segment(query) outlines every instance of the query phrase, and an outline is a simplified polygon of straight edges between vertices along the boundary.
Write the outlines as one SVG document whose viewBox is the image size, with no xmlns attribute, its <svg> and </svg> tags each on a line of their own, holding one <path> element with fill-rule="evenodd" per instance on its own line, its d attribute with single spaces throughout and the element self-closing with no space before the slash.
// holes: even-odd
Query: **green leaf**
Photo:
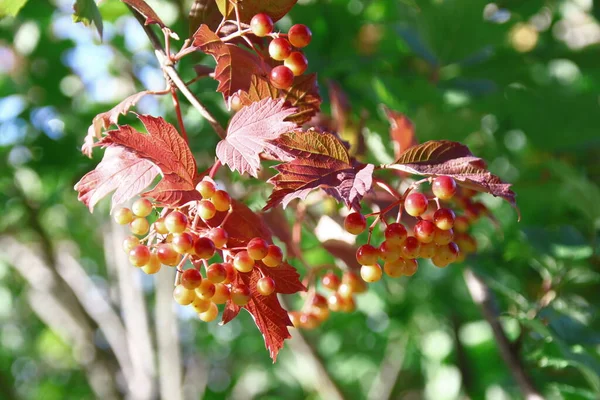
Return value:
<svg viewBox="0 0 600 400">
<path fill-rule="evenodd" d="M 103 28 L 102 17 L 95 1 L 93 0 L 75 0 L 75 4 L 73 6 L 74 11 L 73 18 L 73 22 L 81 22 L 88 27 L 93 22 L 95 26 L 98 31 L 101 38 L 103 33 Z"/>
<path fill-rule="evenodd" d="M 22 7 L 26 4 L 27 0 L 0 0 L 0 18 L 7 16 L 16 16 Z"/>
</svg>

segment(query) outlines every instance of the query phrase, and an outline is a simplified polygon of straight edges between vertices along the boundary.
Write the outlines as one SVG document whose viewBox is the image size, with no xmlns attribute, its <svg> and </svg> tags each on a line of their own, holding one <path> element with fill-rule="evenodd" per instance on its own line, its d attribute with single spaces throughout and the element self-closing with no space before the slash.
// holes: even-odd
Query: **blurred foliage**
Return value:
<svg viewBox="0 0 600 400">
<path fill-rule="evenodd" d="M 347 398 L 366 398 L 387 353 L 399 346 L 404 359 L 399 376 L 392 384 L 392 398 L 477 399 L 520 398 L 519 389 L 501 358 L 491 330 L 466 289 L 463 272 L 467 264 L 486 281 L 495 295 L 502 323 L 539 391 L 549 398 L 600 399 L 600 267 L 598 235 L 600 228 L 600 130 L 599 5 L 591 0 L 501 1 L 495 4 L 478 1 L 302 0 L 277 26 L 284 31 L 293 23 L 307 23 L 313 31 L 313 41 L 306 51 L 311 71 L 318 72 L 324 99 L 328 81 L 336 81 L 347 94 L 357 123 L 362 112 L 369 114 L 364 133 L 372 162 L 384 162 L 393 152 L 381 103 L 405 114 L 415 123 L 419 140 L 446 139 L 461 141 L 489 162 L 492 172 L 513 183 L 522 216 L 520 223 L 509 205 L 489 196 L 481 198 L 498 218 L 500 230 L 487 220 L 474 227 L 480 250 L 475 258 L 440 271 L 424 264 L 413 278 L 376 283 L 358 302 L 358 313 L 332 316 L 322 328 L 306 334 L 327 370 Z M 71 22 L 72 0 L 29 1 L 17 15 L 0 20 L 0 230 L 25 242 L 70 240 L 78 245 L 82 263 L 93 281 L 110 292 L 102 233 L 109 222 L 108 200 L 90 215 L 71 187 L 100 160 L 100 150 L 91 161 L 78 152 L 93 117 L 139 89 L 163 89 L 162 75 L 145 36 L 124 5 L 116 0 L 100 2 L 104 31 L 102 43 L 95 29 Z M 28 281 L 7 263 L 0 263 L 0 398 L 77 399 L 94 397 L 85 374 L 72 349 L 33 313 L 27 299 Z M 180 313 L 180 334 L 183 354 L 197 354 L 207 363 L 208 384 L 203 398 L 228 398 L 245 380 L 252 379 L 254 394 L 261 398 L 317 398 L 304 383 L 303 370 L 288 347 L 273 366 L 253 322 L 246 313 L 225 327 L 203 324 Z M 185 122 L 200 170 L 212 164 L 217 137 L 194 110 L 184 105 Z M 180 37 L 186 37 L 189 1 L 156 0 L 150 3 Z M 199 80 L 191 88 L 223 122 L 228 117 L 215 81 Z M 231 180 L 234 193 L 247 197 L 253 209 L 260 209 L 268 193 L 268 187 L 223 174 L 218 178 Z M 318 249 L 312 228 L 304 230 L 303 246 L 311 263 L 335 262 L 330 255 Z M 138 110 L 175 120 L 169 98 L 152 98 L 141 102 Z M 192 66 L 203 58 L 195 54 L 182 61 L 180 70 L 185 79 L 193 78 Z M 143 286 L 150 307 L 154 306 L 152 278 L 144 277 Z M 95 340 L 100 349 L 107 346 L 100 335 Z"/>
</svg>

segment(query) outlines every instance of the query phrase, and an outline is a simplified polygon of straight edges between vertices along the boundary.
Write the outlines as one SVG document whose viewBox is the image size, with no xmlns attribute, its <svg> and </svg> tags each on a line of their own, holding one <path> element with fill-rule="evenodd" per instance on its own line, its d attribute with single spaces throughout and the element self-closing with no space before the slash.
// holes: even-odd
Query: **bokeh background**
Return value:
<svg viewBox="0 0 600 400">
<path fill-rule="evenodd" d="M 536 390 L 549 399 L 600 399 L 600 280 L 597 236 L 600 229 L 600 4 L 591 0 L 509 0 L 492 3 L 476 0 L 301 0 L 277 26 L 284 31 L 294 23 L 306 23 L 313 31 L 313 43 L 306 49 L 310 71 L 318 72 L 325 111 L 329 110 L 327 82 L 336 81 L 349 98 L 354 125 L 367 114 L 362 131 L 371 162 L 392 162 L 393 148 L 380 103 L 405 114 L 415 123 L 418 140 L 447 139 L 460 141 L 489 162 L 490 170 L 513 184 L 522 216 L 520 223 L 512 207 L 490 196 L 481 199 L 497 216 L 499 228 L 485 219 L 473 227 L 480 251 L 464 263 L 440 270 L 424 263 L 415 277 L 377 283 L 359 299 L 356 313 L 334 315 L 317 331 L 294 333 L 274 366 L 248 313 L 225 326 L 206 324 L 171 300 L 173 270 L 165 269 L 152 278 L 129 266 L 119 247 L 124 231 L 111 223 L 107 199 L 92 214 L 78 201 L 73 185 L 101 159 L 101 150 L 89 161 L 79 150 L 94 115 L 109 109 L 126 96 L 142 89 L 164 89 L 164 80 L 146 36 L 124 5 L 117 0 L 105 0 L 99 5 L 104 21 L 103 42 L 94 28 L 71 22 L 72 0 L 29 0 L 17 16 L 0 19 L 0 399 L 248 399 L 479 399 L 498 400 L 526 397 L 503 359 L 492 329 L 465 284 L 465 270 L 473 271 L 490 290 L 489 310 L 493 311 Z M 211 164 L 217 137 L 193 108 L 183 105 L 188 134 L 200 169 Z M 148 0 L 163 20 L 183 37 L 187 35 L 188 0 Z M 268 186 L 220 174 L 234 193 L 259 211 L 268 193 Z M 224 123 L 229 117 L 213 80 L 196 82 L 191 88 Z M 144 97 L 136 110 L 174 120 L 170 98 Z M 318 246 L 310 223 L 301 244 L 314 264 L 339 262 Z M 192 66 L 203 59 L 198 53 L 181 62 L 180 73 L 188 80 L 194 76 Z"/>
</svg>

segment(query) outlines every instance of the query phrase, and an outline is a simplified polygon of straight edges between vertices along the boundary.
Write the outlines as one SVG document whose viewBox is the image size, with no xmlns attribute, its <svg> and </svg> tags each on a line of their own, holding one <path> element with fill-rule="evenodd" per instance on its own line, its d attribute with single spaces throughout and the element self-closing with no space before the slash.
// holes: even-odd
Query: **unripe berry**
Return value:
<svg viewBox="0 0 600 400">
<path fill-rule="evenodd" d="M 145 198 L 142 198 L 135 201 L 132 206 L 132 211 L 136 216 L 141 217 L 145 217 L 151 214 L 151 213 L 153 209 L 151 201 Z"/>
<path fill-rule="evenodd" d="M 193 247 L 195 238 L 191 233 L 187 232 L 183 232 L 179 234 L 174 234 L 172 239 L 171 244 L 173 248 L 177 253 L 182 254 L 188 253 Z"/>
<path fill-rule="evenodd" d="M 437 250 L 437 246 L 434 242 L 431 242 L 427 243 L 421 243 L 419 253 L 419 257 L 422 258 L 431 258 L 436 254 Z"/>
<path fill-rule="evenodd" d="M 469 227 L 470 223 L 467 217 L 462 215 L 455 218 L 453 229 L 457 231 L 462 233 L 467 232 Z"/>
<path fill-rule="evenodd" d="M 319 319 L 314 315 L 311 313 L 302 313 L 300 316 L 299 323 L 300 321 L 300 326 L 304 329 L 309 330 L 314 329 L 318 327 L 320 323 Z"/>
<path fill-rule="evenodd" d="M 454 237 L 454 233 L 452 229 L 446 230 L 442 230 L 438 228 L 437 228 L 434 234 L 434 243 L 438 245 L 446 245 L 452 241 Z"/>
<path fill-rule="evenodd" d="M 267 256 L 268 252 L 268 248 L 269 244 L 263 239 L 259 237 L 256 237 L 249 241 L 247 245 L 247 249 L 248 253 L 252 259 L 257 260 L 261 260 Z"/>
<path fill-rule="evenodd" d="M 408 236 L 406 228 L 400 223 L 390 223 L 386 228 L 384 233 L 385 239 L 391 245 L 398 246 L 402 245 Z"/>
<path fill-rule="evenodd" d="M 197 269 L 192 268 L 184 271 L 181 276 L 181 285 L 189 290 L 193 290 L 201 285 L 202 280 L 202 276 Z"/>
<path fill-rule="evenodd" d="M 141 267 L 142 271 L 147 274 L 154 274 L 158 272 L 161 268 L 161 265 L 160 261 L 155 253 L 151 253 L 150 260 L 146 264 Z"/>
<path fill-rule="evenodd" d="M 283 254 L 282 249 L 275 245 L 269 245 L 267 255 L 261 260 L 265 265 L 269 267 L 276 267 L 280 265 L 283 261 Z"/>
<path fill-rule="evenodd" d="M 211 302 L 208 310 L 199 314 L 199 318 L 203 321 L 206 322 L 210 322 L 216 319 L 218 315 L 218 308 L 216 304 Z"/>
<path fill-rule="evenodd" d="M 327 272 L 322 278 L 321 282 L 324 287 L 331 290 L 337 290 L 341 282 L 340 278 L 335 274 L 332 272 Z"/>
<path fill-rule="evenodd" d="M 215 205 L 209 200 L 204 200 L 206 199 L 199 201 L 198 208 L 198 213 L 202 219 L 206 221 L 211 219 L 215 216 L 217 209 L 216 211 Z"/>
<path fill-rule="evenodd" d="M 214 206 L 217 211 L 228 211 L 231 205 L 231 198 L 227 192 L 223 190 L 217 190 L 211 199 L 214 205 Z"/>
<path fill-rule="evenodd" d="M 377 264 L 372 265 L 363 265 L 360 270 L 360 273 L 363 280 L 370 283 L 379 281 L 382 276 L 382 268 Z"/>
<path fill-rule="evenodd" d="M 176 266 L 179 262 L 182 256 L 174 250 L 171 244 L 166 243 L 158 246 L 157 253 L 158 257 L 162 264 L 170 266 Z"/>
<path fill-rule="evenodd" d="M 435 212 L 433 217 L 433 221 L 438 228 L 442 230 L 448 230 L 453 228 L 455 221 L 455 213 L 451 209 L 445 208 L 440 208 Z"/>
<path fill-rule="evenodd" d="M 133 236 L 128 236 L 128 237 L 124 239 L 122 246 L 124 251 L 128 253 L 136 246 L 140 244 L 140 240 L 137 237 Z"/>
<path fill-rule="evenodd" d="M 248 286 L 244 285 L 245 284 L 241 284 L 236 286 L 232 287 L 230 294 L 231 299 L 233 303 L 239 306 L 245 306 L 249 301 L 251 296 L 251 292 Z"/>
<path fill-rule="evenodd" d="M 167 229 L 164 218 L 161 217 L 156 220 L 153 225 L 154 229 L 158 234 L 165 235 L 169 233 L 168 229 Z"/>
<path fill-rule="evenodd" d="M 433 241 L 436 230 L 437 229 L 435 224 L 429 221 L 425 220 L 421 220 L 413 227 L 414 236 L 422 243 L 430 243 Z"/>
<path fill-rule="evenodd" d="M 167 228 L 170 233 L 180 233 L 184 231 L 187 226 L 188 220 L 186 215 L 178 211 L 173 211 L 165 217 L 165 224 Z"/>
<path fill-rule="evenodd" d="M 385 263 L 383 268 L 386 274 L 391 277 L 394 278 L 398 278 L 402 276 L 404 274 L 405 260 L 401 258 L 398 259 L 392 262 L 387 262 Z"/>
<path fill-rule="evenodd" d="M 344 223 L 344 227 L 346 231 L 352 234 L 357 235 L 363 232 L 366 228 L 366 219 L 361 213 L 354 212 L 345 217 Z"/>
<path fill-rule="evenodd" d="M 271 33 L 273 29 L 273 22 L 269 15 L 264 13 L 260 13 L 253 16 L 250 22 L 250 28 L 253 34 L 259 37 L 264 37 Z"/>
<path fill-rule="evenodd" d="M 306 70 L 308 66 L 308 61 L 302 52 L 294 51 L 296 52 L 292 52 L 285 60 L 283 65 L 287 67 L 293 72 L 294 76 L 299 76 L 303 74 Z"/>
<path fill-rule="evenodd" d="M 113 217 L 115 221 L 116 222 L 121 225 L 125 225 L 128 224 L 133 221 L 134 217 L 134 215 L 132 211 L 128 208 L 121 208 L 114 212 Z"/>
<path fill-rule="evenodd" d="M 342 284 L 349 284 L 353 293 L 362 293 L 367 290 L 367 286 L 363 280 L 355 273 L 350 271 L 344 273 L 342 280 Z"/>
<path fill-rule="evenodd" d="M 268 48 L 271 58 L 278 61 L 282 61 L 286 59 L 290 55 L 292 51 L 292 47 L 290 43 L 284 38 L 276 38 L 271 41 Z"/>
<path fill-rule="evenodd" d="M 409 194 L 406 198 L 404 203 L 404 207 L 407 213 L 413 217 L 417 217 L 421 215 L 427 211 L 428 203 L 427 197 L 423 193 L 415 192 Z"/>
<path fill-rule="evenodd" d="M 141 217 L 135 217 L 130 224 L 130 230 L 133 234 L 141 236 L 147 234 L 149 230 L 149 224 L 145 217 Z"/>
<path fill-rule="evenodd" d="M 214 283 L 220 283 L 224 281 L 227 277 L 227 272 L 224 266 L 220 263 L 213 263 L 207 267 L 206 271 L 206 275 L 207 279 Z"/>
<path fill-rule="evenodd" d="M 292 45 L 298 48 L 302 48 L 306 46 L 311 42 L 312 34 L 308 27 L 302 24 L 296 24 L 291 27 L 288 32 L 288 39 Z"/>
<path fill-rule="evenodd" d="M 229 262 L 224 262 L 226 263 L 222 263 L 222 264 L 225 269 L 226 273 L 226 277 L 224 281 L 223 282 L 224 284 L 228 284 L 234 281 L 237 272 L 236 271 L 233 265 Z"/>
<path fill-rule="evenodd" d="M 357 261 L 362 265 L 373 265 L 377 263 L 379 256 L 379 250 L 371 245 L 370 244 L 366 244 L 361 246 L 357 249 L 356 256 Z"/>
<path fill-rule="evenodd" d="M 235 255 L 233 263 L 234 268 L 241 272 L 245 273 L 249 272 L 254 268 L 255 262 L 250 256 L 247 251 L 240 251 Z"/>
<path fill-rule="evenodd" d="M 148 247 L 140 244 L 132 248 L 132 249 L 129 253 L 129 260 L 131 264 L 137 267 L 140 267 L 148 263 L 150 260 L 151 255 Z"/>
<path fill-rule="evenodd" d="M 211 229 L 207 235 L 207 237 L 211 239 L 217 249 L 223 249 L 227 243 L 229 236 L 227 232 L 224 228 L 218 227 Z"/>
<path fill-rule="evenodd" d="M 257 289 L 260 294 L 264 296 L 267 296 L 271 294 L 275 291 L 275 282 L 272 278 L 268 277 L 263 277 L 257 281 Z"/>
<path fill-rule="evenodd" d="M 195 294 L 200 298 L 206 300 L 210 300 L 215 294 L 216 289 L 214 284 L 207 279 L 203 279 L 200 284 L 196 289 L 195 287 Z"/>
<path fill-rule="evenodd" d="M 418 268 L 418 263 L 416 259 L 409 259 L 405 261 L 404 270 L 404 275 L 407 276 L 411 276 L 415 274 Z"/>
<path fill-rule="evenodd" d="M 292 71 L 286 66 L 280 65 L 272 69 L 270 75 L 270 81 L 273 86 L 279 89 L 287 89 L 291 87 L 293 83 L 294 75 Z"/>
<path fill-rule="evenodd" d="M 452 198 L 456 192 L 457 188 L 456 182 L 452 177 L 448 176 L 438 176 L 433 180 L 432 185 L 432 191 L 434 195 L 440 199 L 444 200 L 448 200 Z"/>
<path fill-rule="evenodd" d="M 204 200 L 205 199 L 209 199 L 213 196 L 216 191 L 216 187 L 215 187 L 214 183 L 208 180 L 203 180 L 196 186 L 196 190 L 200 193 Z"/>
<path fill-rule="evenodd" d="M 402 252 L 403 258 L 408 259 L 413 259 L 419 256 L 420 246 L 420 242 L 416 238 L 411 236 L 412 237 L 408 237 L 402 247 Z"/>
<path fill-rule="evenodd" d="M 391 245 L 389 241 L 384 241 L 379 248 L 379 257 L 386 262 L 394 261 L 401 257 L 401 249 L 400 245 Z"/>
<path fill-rule="evenodd" d="M 211 300 L 216 304 L 225 304 L 230 298 L 230 291 L 229 287 L 222 283 L 217 283 L 219 284 L 215 284 L 215 293 Z"/>
<path fill-rule="evenodd" d="M 292 311 L 288 313 L 288 315 L 293 326 L 296 328 L 300 327 L 300 314 L 302 314 L 298 311 Z"/>
<path fill-rule="evenodd" d="M 196 296 L 195 295 L 194 290 L 190 290 L 186 288 L 181 284 L 176 286 L 173 292 L 173 296 L 176 302 L 182 305 L 187 305 L 191 304 L 194 300 Z"/>
<path fill-rule="evenodd" d="M 199 314 L 208 311 L 212 303 L 210 300 L 208 300 L 202 299 L 196 296 L 195 297 L 192 303 L 191 302 L 191 307 Z"/>
</svg>

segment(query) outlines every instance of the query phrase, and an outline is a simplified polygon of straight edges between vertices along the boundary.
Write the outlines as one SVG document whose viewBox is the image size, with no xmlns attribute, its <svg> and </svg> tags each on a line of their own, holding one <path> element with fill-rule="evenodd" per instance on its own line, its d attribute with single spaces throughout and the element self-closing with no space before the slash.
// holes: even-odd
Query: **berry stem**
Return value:
<svg viewBox="0 0 600 400">
<path fill-rule="evenodd" d="M 244 29 L 240 30 L 222 38 L 220 39 L 224 42 L 226 42 L 238 37 L 242 36 L 252 31 L 251 30 L 249 27 L 248 29 Z"/>
<path fill-rule="evenodd" d="M 214 178 L 214 177 L 218 171 L 222 164 L 221 163 L 219 160 L 216 160 L 216 161 L 211 168 L 208 174 L 208 175 L 210 178 Z"/>
<path fill-rule="evenodd" d="M 402 195 L 390 185 L 386 182 L 380 179 L 376 178 L 375 177 L 374 182 L 374 183 L 388 193 L 393 196 L 398 200 L 402 198 Z"/>
<path fill-rule="evenodd" d="M 176 267 L 176 274 L 174 284 L 175 287 L 181 283 L 181 277 L 183 269 L 184 264 L 186 263 L 189 257 L 189 254 L 186 254 L 181 260 L 177 266 Z"/>
</svg>

